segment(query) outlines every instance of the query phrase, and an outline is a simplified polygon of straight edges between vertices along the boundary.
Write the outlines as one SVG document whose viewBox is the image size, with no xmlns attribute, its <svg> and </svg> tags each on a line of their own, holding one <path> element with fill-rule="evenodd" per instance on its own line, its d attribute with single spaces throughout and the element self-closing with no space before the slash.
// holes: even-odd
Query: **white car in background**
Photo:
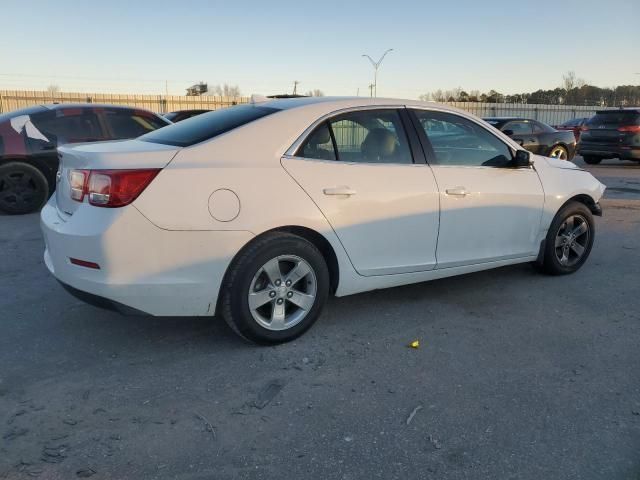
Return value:
<svg viewBox="0 0 640 480">
<path fill-rule="evenodd" d="M 207 113 L 128 141 L 60 147 L 61 166 L 58 188 L 40 215 L 46 244 L 45 263 L 53 275 L 74 294 L 95 304 L 157 315 L 222 315 L 235 331 L 248 340 L 266 344 L 288 341 L 302 334 L 316 321 L 329 294 L 340 296 L 526 262 L 536 262 L 549 274 L 573 273 L 585 263 L 594 242 L 594 216 L 601 213 L 599 202 L 605 187 L 587 172 L 568 162 L 533 155 L 481 120 L 465 112 L 432 103 L 384 99 L 324 97 L 257 102 Z"/>
</svg>

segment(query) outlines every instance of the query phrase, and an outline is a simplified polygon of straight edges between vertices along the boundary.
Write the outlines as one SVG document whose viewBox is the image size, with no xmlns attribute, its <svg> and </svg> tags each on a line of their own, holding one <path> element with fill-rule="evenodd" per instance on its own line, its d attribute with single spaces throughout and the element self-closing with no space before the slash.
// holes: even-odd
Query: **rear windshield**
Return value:
<svg viewBox="0 0 640 480">
<path fill-rule="evenodd" d="M 202 114 L 168 126 L 142 136 L 138 139 L 149 142 L 185 147 L 193 145 L 207 140 L 278 111 L 278 109 L 251 105 L 239 105 Z"/>
<path fill-rule="evenodd" d="M 609 125 L 616 126 L 633 125 L 640 124 L 640 114 L 633 111 L 613 111 L 609 112 L 601 112 L 596 114 L 587 124 L 591 126 Z"/>
</svg>

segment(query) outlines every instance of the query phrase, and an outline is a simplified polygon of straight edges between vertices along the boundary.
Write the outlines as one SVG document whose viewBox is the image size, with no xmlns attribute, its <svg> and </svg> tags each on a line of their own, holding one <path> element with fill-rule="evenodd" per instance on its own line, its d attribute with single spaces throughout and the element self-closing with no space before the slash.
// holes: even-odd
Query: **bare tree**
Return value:
<svg viewBox="0 0 640 480">
<path fill-rule="evenodd" d="M 419 96 L 419 100 L 422 101 L 430 101 L 431 99 L 431 94 L 427 93 Z"/>
<path fill-rule="evenodd" d="M 54 84 L 50 84 L 47 88 L 47 92 L 51 95 L 54 95 L 60 92 L 60 88 L 58 85 Z"/>
<path fill-rule="evenodd" d="M 586 85 L 586 80 L 577 77 L 574 71 L 568 71 L 562 78 L 562 87 L 565 91 L 569 92 L 575 88 L 580 88 Z"/>
<path fill-rule="evenodd" d="M 241 96 L 241 92 L 240 88 L 236 85 L 230 85 L 226 83 L 222 85 L 217 85 L 213 87 L 209 90 L 208 94 L 211 95 L 230 97 L 237 97 Z"/>
<path fill-rule="evenodd" d="M 446 97 L 444 92 L 440 89 L 437 90 L 431 93 L 431 96 L 434 101 L 438 102 L 442 102 L 446 101 Z"/>
<path fill-rule="evenodd" d="M 318 89 L 313 89 L 315 90 L 311 90 L 305 93 L 306 96 L 313 97 L 321 97 L 325 96 L 324 92 Z"/>
</svg>

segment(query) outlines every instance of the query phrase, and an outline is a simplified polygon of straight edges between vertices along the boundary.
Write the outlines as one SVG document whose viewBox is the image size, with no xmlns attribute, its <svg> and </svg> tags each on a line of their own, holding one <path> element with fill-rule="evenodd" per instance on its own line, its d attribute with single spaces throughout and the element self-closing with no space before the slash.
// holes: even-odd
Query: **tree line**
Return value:
<svg viewBox="0 0 640 480">
<path fill-rule="evenodd" d="M 624 85 L 611 88 L 602 88 L 587 84 L 584 80 L 577 78 L 574 72 L 569 72 L 563 76 L 562 83 L 559 87 L 547 90 L 540 89 L 529 93 L 503 94 L 493 89 L 488 92 L 481 92 L 477 90 L 464 91 L 461 87 L 449 90 L 438 90 L 420 96 L 420 100 L 426 101 L 431 100 L 438 102 L 466 102 L 499 103 L 543 104 L 558 105 L 578 105 L 620 107 L 629 106 L 640 106 L 640 85 Z"/>
</svg>

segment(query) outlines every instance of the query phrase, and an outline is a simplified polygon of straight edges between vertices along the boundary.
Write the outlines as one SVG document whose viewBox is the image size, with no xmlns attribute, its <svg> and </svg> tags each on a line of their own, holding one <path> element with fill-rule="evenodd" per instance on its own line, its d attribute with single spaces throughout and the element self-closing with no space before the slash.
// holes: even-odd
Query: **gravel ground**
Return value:
<svg viewBox="0 0 640 480">
<path fill-rule="evenodd" d="M 610 161 L 589 169 L 609 186 L 592 256 L 577 275 L 547 278 L 524 265 L 332 300 L 317 325 L 296 343 L 262 349 L 242 342 L 218 319 L 125 317 L 88 306 L 67 295 L 45 269 L 37 215 L 0 218 L 0 479 L 234 479 L 238 478 L 407 479 L 640 479 L 640 166 Z M 421 341 L 418 349 L 407 348 L 414 339 Z"/>
</svg>

